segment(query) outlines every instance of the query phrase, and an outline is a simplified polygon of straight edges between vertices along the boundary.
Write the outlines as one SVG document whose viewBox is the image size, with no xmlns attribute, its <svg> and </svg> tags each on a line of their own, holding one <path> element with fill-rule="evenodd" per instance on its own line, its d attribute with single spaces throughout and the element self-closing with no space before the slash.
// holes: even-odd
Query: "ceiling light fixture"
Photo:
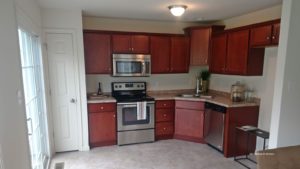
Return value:
<svg viewBox="0 0 300 169">
<path fill-rule="evenodd" d="M 169 9 L 172 14 L 172 15 L 177 16 L 181 16 L 185 11 L 187 7 L 186 5 L 172 5 L 167 7 L 169 8 Z"/>
</svg>

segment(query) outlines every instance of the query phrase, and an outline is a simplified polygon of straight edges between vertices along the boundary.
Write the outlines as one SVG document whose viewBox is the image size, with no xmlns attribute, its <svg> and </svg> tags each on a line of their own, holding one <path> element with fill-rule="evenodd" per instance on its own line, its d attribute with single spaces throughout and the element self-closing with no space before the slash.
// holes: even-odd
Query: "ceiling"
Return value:
<svg viewBox="0 0 300 169">
<path fill-rule="evenodd" d="M 92 16 L 114 18 L 141 19 L 146 20 L 153 20 L 172 21 L 176 20 L 185 21 L 211 21 L 224 19 L 262 9 L 282 3 L 282 0 L 37 0 L 42 8 L 58 8 L 67 9 L 78 8 L 83 10 L 84 16 Z M 186 13 L 179 18 L 172 16 L 168 10 L 168 6 L 174 4 L 183 4 L 188 6 Z"/>
</svg>

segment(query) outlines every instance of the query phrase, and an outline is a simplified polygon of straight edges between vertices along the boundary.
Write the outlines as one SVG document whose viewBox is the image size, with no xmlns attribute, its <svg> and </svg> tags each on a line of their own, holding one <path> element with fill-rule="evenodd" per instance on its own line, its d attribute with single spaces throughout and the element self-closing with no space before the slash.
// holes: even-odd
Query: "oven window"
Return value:
<svg viewBox="0 0 300 169">
<path fill-rule="evenodd" d="M 149 124 L 150 122 L 150 108 L 148 105 L 147 108 L 146 119 L 142 120 L 137 120 L 137 109 L 136 107 L 132 107 L 124 108 L 122 110 L 122 114 L 123 120 L 122 118 L 123 124 L 124 125 L 128 125 L 145 124 Z"/>
<path fill-rule="evenodd" d="M 136 61 L 117 61 L 116 64 L 116 72 L 119 73 L 142 73 L 142 62 Z"/>
</svg>

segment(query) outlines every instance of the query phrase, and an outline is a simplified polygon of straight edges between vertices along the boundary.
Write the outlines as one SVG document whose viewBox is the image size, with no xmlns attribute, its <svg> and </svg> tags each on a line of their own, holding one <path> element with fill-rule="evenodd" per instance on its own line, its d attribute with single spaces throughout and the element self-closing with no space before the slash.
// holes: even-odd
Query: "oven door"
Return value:
<svg viewBox="0 0 300 169">
<path fill-rule="evenodd" d="M 141 120 L 138 120 L 137 115 L 138 117 L 137 107 L 137 103 L 135 102 L 132 102 L 128 103 L 117 103 L 117 125 L 118 131 L 134 130 L 145 129 L 153 129 L 154 127 L 154 102 L 147 102 L 147 106 L 146 110 L 147 110 L 146 114 L 146 118 Z"/>
</svg>

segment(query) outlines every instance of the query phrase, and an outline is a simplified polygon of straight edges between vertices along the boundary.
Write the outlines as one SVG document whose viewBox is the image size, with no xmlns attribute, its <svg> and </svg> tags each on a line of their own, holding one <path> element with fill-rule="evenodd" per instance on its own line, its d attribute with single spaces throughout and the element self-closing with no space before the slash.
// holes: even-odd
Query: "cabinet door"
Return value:
<svg viewBox="0 0 300 169">
<path fill-rule="evenodd" d="M 226 64 L 226 60 L 227 44 L 227 34 L 219 34 L 212 37 L 212 43 L 211 58 L 209 70 L 213 73 L 224 73 Z"/>
<path fill-rule="evenodd" d="M 190 65 L 195 66 L 200 66 L 207 65 L 208 63 L 210 37 L 211 28 L 201 28 L 203 29 L 199 29 L 191 30 L 190 49 Z"/>
<path fill-rule="evenodd" d="M 204 111 L 195 110 L 187 109 L 180 109 L 176 108 L 175 115 L 175 135 L 184 136 L 191 138 L 201 139 L 203 138 L 204 112 Z"/>
<path fill-rule="evenodd" d="M 131 38 L 131 47 L 132 53 L 141 54 L 149 54 L 149 36 L 141 35 L 132 35 Z"/>
<path fill-rule="evenodd" d="M 131 36 L 129 35 L 112 35 L 112 41 L 113 49 L 113 53 L 131 53 Z"/>
<path fill-rule="evenodd" d="M 168 73 L 170 70 L 170 38 L 165 36 L 153 36 L 150 38 L 151 46 L 151 69 L 152 73 Z"/>
<path fill-rule="evenodd" d="M 171 49 L 170 68 L 170 72 L 175 73 L 187 73 L 189 69 L 189 38 L 187 37 L 171 37 Z"/>
<path fill-rule="evenodd" d="M 110 74 L 111 72 L 111 65 L 112 67 L 111 60 L 111 42 L 110 35 L 105 34 L 93 33 L 84 33 L 84 47 L 86 71 L 87 74 Z"/>
<path fill-rule="evenodd" d="M 250 44 L 252 46 L 261 46 L 270 45 L 271 43 L 271 37 L 272 29 L 272 25 L 265 25 L 267 26 L 262 26 L 254 28 L 251 29 L 251 33 Z"/>
<path fill-rule="evenodd" d="M 235 74 L 242 75 L 247 74 L 247 65 L 249 38 L 249 30 L 244 30 L 240 31 L 228 33 L 228 44 L 227 49 L 226 68 L 226 72 L 230 74 Z"/>
<path fill-rule="evenodd" d="M 108 145 L 116 144 L 116 125 L 115 112 L 99 112 L 95 113 L 89 113 L 89 134 L 90 146 L 95 147 L 95 146 Z"/>
<path fill-rule="evenodd" d="M 275 24 L 273 25 L 272 36 L 272 44 L 273 44 L 277 45 L 279 42 L 280 27 L 280 23 Z"/>
</svg>

